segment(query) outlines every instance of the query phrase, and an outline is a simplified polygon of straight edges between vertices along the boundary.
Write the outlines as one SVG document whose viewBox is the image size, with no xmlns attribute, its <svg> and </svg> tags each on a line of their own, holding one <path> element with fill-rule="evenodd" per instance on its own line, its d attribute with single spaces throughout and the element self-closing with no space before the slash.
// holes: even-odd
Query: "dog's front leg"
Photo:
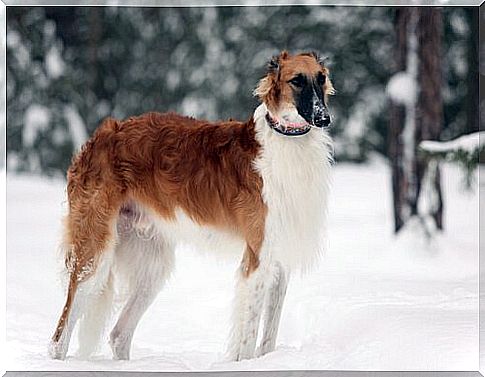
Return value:
<svg viewBox="0 0 485 377">
<path fill-rule="evenodd" d="M 236 361 L 253 358 L 254 356 L 259 326 L 264 299 L 268 276 L 268 269 L 266 265 L 260 264 L 257 269 L 253 271 L 248 275 L 243 264 L 237 273 L 237 278 L 232 321 L 232 328 L 227 353 L 229 360 Z"/>
<path fill-rule="evenodd" d="M 256 352 L 256 356 L 261 356 L 274 350 L 276 342 L 281 314 L 284 300 L 288 283 L 289 275 L 288 271 L 282 266 L 280 262 L 274 262 L 271 266 L 271 278 L 268 282 L 267 290 L 264 302 L 264 308 L 263 331 L 260 344 Z"/>
</svg>

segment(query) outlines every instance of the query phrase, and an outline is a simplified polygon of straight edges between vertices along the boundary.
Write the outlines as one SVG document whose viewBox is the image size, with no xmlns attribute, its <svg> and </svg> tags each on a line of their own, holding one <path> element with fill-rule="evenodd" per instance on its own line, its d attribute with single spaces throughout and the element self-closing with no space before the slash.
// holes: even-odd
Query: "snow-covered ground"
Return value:
<svg viewBox="0 0 485 377">
<path fill-rule="evenodd" d="M 339 164 L 335 167 L 329 221 L 329 248 L 319 267 L 305 276 L 293 276 L 287 294 L 276 351 L 257 359 L 234 363 L 223 362 L 224 343 L 228 330 L 234 273 L 239 257 L 222 261 L 189 249 L 178 250 L 177 268 L 173 278 L 143 318 L 135 335 L 131 361 L 113 361 L 106 343 L 92 360 L 81 360 L 75 356 L 75 341 L 66 361 L 55 361 L 47 358 L 46 347 L 63 303 L 63 291 L 59 280 L 56 245 L 59 238 L 61 216 L 66 209 L 63 181 L 9 174 L 7 183 L 7 370 L 184 370 L 345 369 L 374 370 L 478 370 L 478 183 L 474 192 L 464 192 L 461 171 L 447 164 L 443 172 L 446 232 L 431 244 L 424 244 L 415 229 L 409 228 L 398 238 L 393 237 L 389 170 L 383 162 L 375 161 L 368 165 Z"/>
</svg>

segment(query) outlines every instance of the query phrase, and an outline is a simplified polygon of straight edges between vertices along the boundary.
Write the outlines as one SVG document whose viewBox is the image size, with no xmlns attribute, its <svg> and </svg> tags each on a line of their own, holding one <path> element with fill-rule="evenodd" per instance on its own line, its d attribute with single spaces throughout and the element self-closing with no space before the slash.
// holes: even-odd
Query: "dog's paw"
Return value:
<svg viewBox="0 0 485 377">
<path fill-rule="evenodd" d="M 263 356 L 268 353 L 274 351 L 275 347 L 273 343 L 266 341 L 265 341 L 258 347 L 257 348 L 255 352 L 255 357 L 259 357 Z"/>
<path fill-rule="evenodd" d="M 126 338 L 116 334 L 111 333 L 109 344 L 111 348 L 113 355 L 113 360 L 130 360 L 130 342 L 128 342 Z"/>
<path fill-rule="evenodd" d="M 67 351 L 66 347 L 60 342 L 51 341 L 49 344 L 48 349 L 48 353 L 49 355 L 52 359 L 63 360 L 65 359 Z"/>
<path fill-rule="evenodd" d="M 255 357 L 254 352 L 249 352 L 246 350 L 241 350 L 239 351 L 226 354 L 225 358 L 224 358 L 226 362 L 237 362 L 245 360 L 252 359 Z"/>
</svg>

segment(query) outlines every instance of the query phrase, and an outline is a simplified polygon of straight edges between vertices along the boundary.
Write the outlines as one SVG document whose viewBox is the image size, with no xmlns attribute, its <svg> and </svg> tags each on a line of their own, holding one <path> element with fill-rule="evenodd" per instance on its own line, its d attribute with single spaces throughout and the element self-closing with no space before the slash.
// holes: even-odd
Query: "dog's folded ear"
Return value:
<svg viewBox="0 0 485 377">
<path fill-rule="evenodd" d="M 285 50 L 286 51 L 282 51 L 279 55 L 274 55 L 270 60 L 267 65 L 268 74 L 269 73 L 277 73 L 280 68 L 281 62 L 286 59 L 289 55 L 289 53 Z"/>
<path fill-rule="evenodd" d="M 279 94 L 278 82 L 279 76 L 279 72 L 283 61 L 288 58 L 289 54 L 287 51 L 283 51 L 278 55 L 276 55 L 271 58 L 267 65 L 267 73 L 265 77 L 261 79 L 253 93 L 256 96 L 263 102 L 270 106 L 271 104 L 276 102 Z"/>
<path fill-rule="evenodd" d="M 269 71 L 267 75 L 260 80 L 257 86 L 253 92 L 253 95 L 259 98 L 260 101 L 265 103 L 268 105 L 271 101 L 276 99 L 278 90 L 277 89 L 277 74 L 271 71 Z"/>
<path fill-rule="evenodd" d="M 274 73 L 278 71 L 279 67 L 279 56 L 276 55 L 271 58 L 267 65 L 267 71 L 270 72 Z"/>
<path fill-rule="evenodd" d="M 319 55 L 316 51 L 312 51 L 311 50 L 310 55 L 314 57 L 316 61 L 320 63 L 321 61 L 321 59 Z"/>
<path fill-rule="evenodd" d="M 313 56 L 312 57 L 323 67 L 325 67 L 325 61 L 328 60 L 328 57 L 323 57 L 317 52 L 313 50 L 313 51 L 310 52 L 303 55 Z"/>
</svg>

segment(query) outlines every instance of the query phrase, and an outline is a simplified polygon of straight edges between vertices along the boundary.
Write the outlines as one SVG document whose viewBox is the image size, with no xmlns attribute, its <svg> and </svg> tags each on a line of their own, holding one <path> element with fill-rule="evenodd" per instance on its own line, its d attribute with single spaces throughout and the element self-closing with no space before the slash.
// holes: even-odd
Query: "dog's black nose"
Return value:
<svg viewBox="0 0 485 377">
<path fill-rule="evenodd" d="M 316 126 L 321 128 L 325 128 L 329 126 L 331 123 L 331 118 L 329 115 L 325 115 L 321 117 L 315 119 L 314 124 Z"/>
</svg>

